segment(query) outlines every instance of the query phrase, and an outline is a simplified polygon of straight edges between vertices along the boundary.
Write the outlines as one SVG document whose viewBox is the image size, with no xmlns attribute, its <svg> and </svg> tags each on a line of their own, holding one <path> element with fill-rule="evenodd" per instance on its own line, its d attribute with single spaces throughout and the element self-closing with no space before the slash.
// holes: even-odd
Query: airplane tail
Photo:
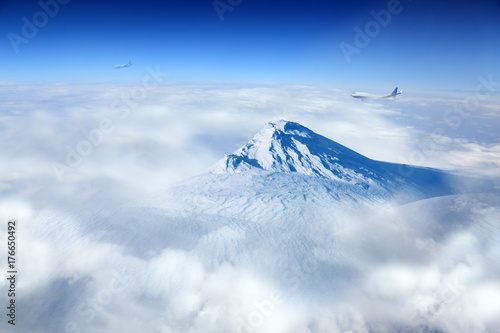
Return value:
<svg viewBox="0 0 500 333">
<path fill-rule="evenodd" d="M 401 94 L 402 92 L 402 90 L 398 92 L 398 88 L 396 87 L 392 92 L 390 95 L 384 96 L 381 98 L 393 98 L 395 99 L 397 95 Z"/>
</svg>

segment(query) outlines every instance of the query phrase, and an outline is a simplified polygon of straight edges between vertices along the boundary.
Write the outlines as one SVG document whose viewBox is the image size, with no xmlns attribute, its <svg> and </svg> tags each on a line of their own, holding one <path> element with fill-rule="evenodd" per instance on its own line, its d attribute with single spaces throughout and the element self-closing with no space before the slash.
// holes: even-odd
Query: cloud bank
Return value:
<svg viewBox="0 0 500 333">
<path fill-rule="evenodd" d="M 11 196 L 28 201 L 39 209 L 46 208 L 67 210 L 106 207 L 139 197 L 155 189 L 204 171 L 227 152 L 232 152 L 241 146 L 268 122 L 283 119 L 296 121 L 331 139 L 374 159 L 427 166 L 497 174 L 500 149 L 495 129 L 499 119 L 496 109 L 499 97 L 493 94 L 482 97 L 479 103 L 457 127 L 453 112 L 454 104 L 465 102 L 464 94 L 446 96 L 410 95 L 399 100 L 368 103 L 358 101 L 339 90 L 303 86 L 251 85 L 236 86 L 164 85 L 145 89 L 141 86 L 69 86 L 65 85 L 39 86 L 10 86 L 2 95 L 2 155 L 0 189 L 2 196 Z M 455 124 L 445 123 L 454 118 Z"/>
<path fill-rule="evenodd" d="M 500 226 L 497 217 L 500 212 L 499 195 L 459 195 L 425 200 L 389 209 L 361 206 L 346 216 L 338 206 L 331 219 L 310 221 L 307 229 L 291 220 L 285 220 L 285 226 L 264 220 L 261 224 L 199 215 L 185 216 L 179 221 L 162 211 L 123 207 L 91 213 L 44 216 L 36 218 L 19 230 L 23 238 L 19 261 L 23 263 L 22 297 L 19 306 L 25 313 L 18 327 L 24 332 L 112 332 L 142 330 L 150 332 L 357 332 L 432 331 L 461 332 L 466 331 L 493 332 L 500 327 L 497 314 L 500 309 L 499 254 Z M 120 228 L 132 233 L 133 243 L 118 235 L 113 228 Z M 130 230 L 131 226 L 139 223 L 143 232 Z M 331 228 L 343 221 L 344 228 Z"/>
<path fill-rule="evenodd" d="M 335 221 L 312 220 L 306 236 L 274 229 L 273 225 L 186 215 L 180 219 L 153 209 L 139 212 L 143 223 L 138 226 L 131 211 L 119 212 L 117 205 L 142 198 L 146 194 L 190 176 L 203 172 L 226 153 L 238 149 L 268 122 L 283 118 L 297 122 L 373 159 L 455 169 L 461 172 L 498 177 L 500 148 L 494 126 L 498 121 L 498 95 L 484 96 L 458 127 L 455 106 L 474 94 L 411 95 L 401 100 L 367 103 L 354 100 L 345 92 L 334 89 L 299 86 L 258 85 L 161 85 L 147 91 L 145 98 L 129 98 L 139 90 L 129 86 L 12 86 L 2 94 L 0 181 L 0 219 L 18 218 L 23 279 L 19 281 L 23 314 L 19 329 L 24 332 L 112 332 L 135 331 L 162 332 L 391 332 L 398 331 L 495 332 L 500 326 L 496 314 L 500 311 L 499 254 L 499 193 L 479 196 L 464 195 L 426 200 L 386 211 L 362 206 L 357 213 L 338 214 Z M 118 230 L 137 236 L 135 240 L 120 239 Z M 340 221 L 349 227 L 332 230 L 330 226 Z M 275 244 L 265 237 L 269 234 L 278 235 Z M 11 328 L 1 321 L 0 328 L 8 333 Z M 6 242 L 5 229 L 0 236 L 0 244 Z"/>
</svg>

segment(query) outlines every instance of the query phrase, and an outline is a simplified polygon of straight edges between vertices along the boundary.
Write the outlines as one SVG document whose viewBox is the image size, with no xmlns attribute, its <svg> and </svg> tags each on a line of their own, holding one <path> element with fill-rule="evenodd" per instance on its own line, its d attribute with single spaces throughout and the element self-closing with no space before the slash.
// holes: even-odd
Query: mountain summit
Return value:
<svg viewBox="0 0 500 333">
<path fill-rule="evenodd" d="M 312 216 L 331 213 L 332 206 L 337 210 L 342 206 L 351 207 L 353 202 L 376 204 L 386 203 L 401 204 L 432 197 L 457 193 L 464 179 L 443 171 L 435 169 L 383 162 L 370 159 L 295 122 L 281 120 L 267 125 L 241 148 L 221 159 L 210 168 L 209 172 L 186 179 L 145 199 L 137 205 L 180 211 L 184 214 L 204 214 L 256 221 L 295 220 L 309 220 Z"/>
<path fill-rule="evenodd" d="M 434 169 L 377 161 L 368 158 L 295 122 L 281 120 L 273 123 L 269 123 L 245 145 L 231 154 L 227 155 L 213 166 L 210 171 L 215 174 L 228 173 L 230 174 L 261 170 L 285 173 L 295 173 L 370 187 L 375 186 L 387 189 L 395 189 L 404 184 L 427 192 L 431 190 L 433 196 L 436 192 L 449 193 L 449 188 L 445 183 L 449 175 L 439 170 Z"/>
<path fill-rule="evenodd" d="M 214 166 L 211 171 L 215 173 L 225 172 L 232 173 L 242 172 L 256 168 L 276 172 L 293 172 L 336 180 L 343 180 L 350 181 L 354 179 L 362 179 L 366 172 L 363 168 L 369 160 L 365 157 L 339 144 L 320 135 L 297 123 L 281 120 L 274 123 L 269 123 L 251 140 L 240 149 L 231 154 L 227 155 Z"/>
</svg>

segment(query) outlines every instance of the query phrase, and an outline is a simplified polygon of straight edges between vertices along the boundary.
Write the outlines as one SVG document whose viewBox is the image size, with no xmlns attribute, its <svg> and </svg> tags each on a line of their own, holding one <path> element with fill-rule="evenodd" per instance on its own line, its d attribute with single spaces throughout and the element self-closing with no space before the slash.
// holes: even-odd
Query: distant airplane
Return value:
<svg viewBox="0 0 500 333">
<path fill-rule="evenodd" d="M 402 93 L 402 91 L 401 89 L 398 93 L 398 88 L 396 87 L 390 95 L 382 96 L 376 96 L 371 94 L 359 92 L 354 92 L 350 95 L 354 98 L 363 99 L 377 99 L 389 98 L 393 97 L 394 98 L 398 95 Z"/>
<path fill-rule="evenodd" d="M 119 69 L 129 67 L 132 65 L 132 61 L 130 59 L 129 62 L 127 64 L 123 65 L 117 65 L 113 67 Z"/>
</svg>

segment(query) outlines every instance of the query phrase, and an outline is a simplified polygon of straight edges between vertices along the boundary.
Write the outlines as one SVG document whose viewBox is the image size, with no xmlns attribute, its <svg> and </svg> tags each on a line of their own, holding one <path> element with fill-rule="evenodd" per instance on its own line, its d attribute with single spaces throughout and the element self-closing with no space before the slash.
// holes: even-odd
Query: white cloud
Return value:
<svg viewBox="0 0 500 333">
<path fill-rule="evenodd" d="M 270 244 L 265 237 L 257 238 L 243 229 L 235 229 L 241 244 L 254 244 L 249 248 L 228 248 L 232 261 L 218 258 L 216 249 L 227 242 L 224 237 L 203 237 L 206 241 L 195 243 L 191 249 L 177 249 L 170 246 L 169 228 L 189 229 L 197 222 L 188 220 L 176 226 L 167 223 L 163 229 L 165 249 L 149 258 L 140 258 L 130 254 L 126 247 L 116 247 L 94 237 L 100 233 L 97 228 L 86 236 L 74 230 L 60 241 L 46 241 L 59 252 L 50 254 L 59 264 L 44 269 L 52 272 L 52 283 L 58 284 L 58 279 L 63 278 L 71 293 L 55 296 L 53 302 L 65 302 L 69 312 L 61 317 L 64 323 L 72 323 L 83 332 L 112 332 L 127 329 L 142 329 L 151 332 L 288 332 L 292 331 L 321 332 L 330 330 L 364 332 L 372 330 L 390 332 L 399 327 L 416 333 L 424 329 L 457 332 L 472 330 L 484 331 L 493 330 L 500 324 L 495 316 L 500 306 L 493 296 L 500 292 L 498 276 L 500 269 L 496 259 L 499 249 L 500 226 L 496 218 L 500 212 L 500 205 L 489 203 L 486 197 L 462 196 L 435 198 L 385 211 L 372 212 L 375 207 L 363 209 L 349 216 L 349 227 L 330 239 L 352 255 L 344 258 L 344 270 L 322 257 L 308 251 L 306 243 L 297 242 L 302 236 L 296 232 L 285 233 Z M 324 225 L 332 221 L 311 221 L 309 235 L 325 233 Z M 261 230 L 255 234 L 274 233 L 268 223 L 252 226 Z M 297 244 L 295 252 L 280 248 L 283 241 Z M 223 235 L 223 225 L 208 234 Z M 431 249 L 420 246 L 433 240 Z M 317 264 L 303 264 L 314 257 Z M 145 214 L 145 223 L 153 219 Z M 27 289 L 27 293 L 33 295 L 34 289 Z M 25 269 L 32 265 L 28 259 Z M 322 239 L 316 246 L 324 246 Z M 259 249 L 265 249 L 265 258 Z M 38 331 L 45 332 L 43 324 Z M 83 294 L 79 289 L 85 285 Z M 211 255 L 202 255 L 211 250 Z"/>
<path fill-rule="evenodd" d="M 495 316 L 500 306 L 493 296 L 500 294 L 498 257 L 499 253 L 498 197 L 464 196 L 433 199 L 385 211 L 366 209 L 332 216 L 336 221 L 314 219 L 303 241 L 301 233 L 285 233 L 272 224 L 261 223 L 244 228 L 226 218 L 216 222 L 209 219 L 173 221 L 157 212 L 140 212 L 145 218 L 141 225 L 130 223 L 130 214 L 108 209 L 89 214 L 82 211 L 111 207 L 138 198 L 181 179 L 203 172 L 226 152 L 236 150 L 268 122 L 282 118 L 294 121 L 372 158 L 397 162 L 423 152 L 418 164 L 498 176 L 499 144 L 475 139 L 473 130 L 470 136 L 457 137 L 451 132 L 440 133 L 432 146 L 421 146 L 436 127 L 444 126 L 439 117 L 418 114 L 418 102 L 431 109 L 461 101 L 461 97 L 418 98 L 366 104 L 336 90 L 307 87 L 239 87 L 194 85 L 157 87 L 123 119 L 117 119 L 117 110 L 111 106 L 114 99 L 131 90 L 127 87 L 75 87 L 63 86 L 13 87 L 1 104 L 9 111 L 1 116 L 0 219 L 17 218 L 20 222 L 20 259 L 23 275 L 22 285 L 27 315 L 25 331 L 120 332 L 129 330 L 155 332 L 318 332 L 330 331 L 391 332 L 395 327 L 416 332 L 425 328 L 454 332 L 495 330 L 500 324 Z M 113 120 L 114 130 L 103 134 L 102 141 L 59 183 L 50 162 L 66 163 L 66 145 L 75 151 L 81 141 L 89 140 L 82 131 L 93 131 L 105 117 Z M 477 118 L 486 123 L 493 108 L 486 106 Z M 121 232 L 136 235 L 122 244 L 114 236 Z M 270 233 L 282 238 L 275 244 L 264 237 Z M 95 219 L 105 214 L 107 223 L 97 227 Z M 339 231 L 330 226 L 340 224 L 349 226 Z M 313 257 L 317 266 L 304 264 Z M 181 246 L 176 240 L 190 239 L 194 238 Z M 58 321 L 48 322 L 46 318 L 57 316 Z M 4 243 L 6 233 L 2 231 L 0 243 Z M 75 210 L 83 213 L 60 214 Z"/>
</svg>

